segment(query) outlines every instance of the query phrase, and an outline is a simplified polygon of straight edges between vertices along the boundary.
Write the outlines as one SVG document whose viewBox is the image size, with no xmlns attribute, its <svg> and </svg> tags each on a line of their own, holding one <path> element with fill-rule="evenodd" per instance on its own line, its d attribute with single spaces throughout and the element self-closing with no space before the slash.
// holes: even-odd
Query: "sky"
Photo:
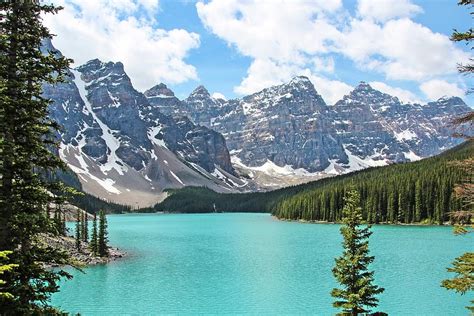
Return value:
<svg viewBox="0 0 474 316">
<path fill-rule="evenodd" d="M 470 47 L 462 43 L 453 43 L 448 39 L 454 29 L 465 30 L 472 26 L 472 19 L 469 15 L 470 8 L 456 5 L 456 0 L 216 0 L 200 1 L 178 0 L 47 0 L 65 8 L 57 14 L 44 16 L 45 23 L 56 36 L 52 43 L 66 56 L 75 60 L 74 67 L 96 58 L 105 61 L 122 62 L 136 89 L 144 91 L 161 82 L 167 84 L 179 98 L 186 98 L 197 85 L 203 85 L 213 94 L 230 99 L 257 92 L 266 87 L 287 82 L 294 76 L 303 75 L 308 76 L 328 104 L 333 104 L 354 88 L 361 80 L 370 83 L 372 87 L 395 96 L 404 102 L 425 102 L 435 100 L 443 96 L 461 96 L 469 105 L 474 106 L 474 95 L 465 95 L 466 88 L 474 86 L 474 78 L 457 73 L 456 65 L 473 57 Z"/>
</svg>

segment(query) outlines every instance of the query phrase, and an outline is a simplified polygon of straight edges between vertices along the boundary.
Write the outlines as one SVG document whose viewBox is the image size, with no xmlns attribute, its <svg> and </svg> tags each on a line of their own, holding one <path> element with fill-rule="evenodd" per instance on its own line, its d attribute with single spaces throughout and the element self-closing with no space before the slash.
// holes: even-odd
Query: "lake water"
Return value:
<svg viewBox="0 0 474 316">
<path fill-rule="evenodd" d="M 187 215 L 133 214 L 108 216 L 110 243 L 128 252 L 129 256 L 121 261 L 85 269 L 85 273 L 73 272 L 75 279 L 63 282 L 60 293 L 53 295 L 53 303 L 69 312 L 79 312 L 83 315 L 227 314 L 249 314 L 258 315 L 293 314 L 332 315 L 337 311 L 331 307 L 332 299 L 329 293 L 336 284 L 331 273 L 335 258 L 342 250 L 338 224 L 309 224 L 279 221 L 266 214 L 209 214 Z M 457 295 L 438 286 L 443 278 L 449 277 L 445 269 L 453 259 L 467 250 L 473 251 L 473 238 L 454 236 L 450 227 L 376 226 L 370 241 L 371 253 L 377 257 L 371 267 L 376 271 L 376 284 L 387 288 L 380 298 L 380 309 L 392 315 L 469 315 L 464 306 L 469 304 L 469 297 Z"/>
</svg>

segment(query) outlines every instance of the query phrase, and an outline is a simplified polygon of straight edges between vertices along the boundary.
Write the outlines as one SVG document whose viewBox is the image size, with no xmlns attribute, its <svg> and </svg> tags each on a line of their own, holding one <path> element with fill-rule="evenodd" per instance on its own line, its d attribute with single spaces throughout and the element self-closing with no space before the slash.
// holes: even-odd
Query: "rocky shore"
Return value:
<svg viewBox="0 0 474 316">
<path fill-rule="evenodd" d="M 71 260 L 71 264 L 76 266 L 81 267 L 98 264 L 104 264 L 109 262 L 118 260 L 126 256 L 126 253 L 118 249 L 119 248 L 109 247 L 109 255 L 105 257 L 94 256 L 89 249 L 89 243 L 81 242 L 80 252 L 76 247 L 76 243 L 74 237 L 64 236 L 43 236 L 43 239 L 49 246 L 66 251 L 70 256 Z M 60 266 L 57 264 L 52 264 L 51 267 L 55 267 Z"/>
</svg>

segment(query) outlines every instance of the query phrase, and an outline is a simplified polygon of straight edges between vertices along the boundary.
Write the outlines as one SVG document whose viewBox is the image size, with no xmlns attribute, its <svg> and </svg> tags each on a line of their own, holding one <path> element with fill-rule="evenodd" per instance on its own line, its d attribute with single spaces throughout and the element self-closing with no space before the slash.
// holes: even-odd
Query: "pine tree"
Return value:
<svg viewBox="0 0 474 316">
<path fill-rule="evenodd" d="M 449 290 L 453 290 L 463 295 L 467 292 L 474 291 L 474 253 L 468 252 L 455 259 L 451 267 L 447 269 L 450 272 L 455 273 L 455 277 L 451 279 L 443 280 L 441 285 Z M 473 305 L 466 307 L 474 313 L 474 300 L 470 300 Z"/>
<path fill-rule="evenodd" d="M 56 199 L 48 192 L 58 192 L 59 186 L 48 182 L 45 176 L 48 172 L 62 166 L 60 159 L 52 153 L 57 145 L 55 135 L 58 125 L 47 117 L 50 102 L 42 97 L 42 87 L 44 83 L 53 84 L 62 80 L 70 61 L 54 54 L 41 52 L 41 40 L 52 38 L 47 28 L 42 25 L 41 16 L 48 13 L 55 13 L 59 10 L 51 5 L 42 5 L 36 0 L 27 1 L 0 1 L 0 145 L 0 250 L 13 251 L 9 257 L 11 263 L 18 267 L 4 275 L 5 284 L 4 291 L 10 293 L 14 299 L 6 301 L 0 299 L 0 310 L 5 314 L 19 315 L 30 314 L 52 314 L 57 313 L 48 303 L 50 294 L 58 291 L 58 282 L 61 276 L 68 276 L 64 271 L 49 270 L 44 267 L 43 262 L 63 264 L 66 258 L 65 254 L 46 245 L 39 240 L 40 234 L 53 233 L 51 221 L 47 216 L 47 206 Z"/>
<path fill-rule="evenodd" d="M 83 212 L 82 215 L 82 240 L 87 243 L 88 241 L 88 217 L 87 219 L 88 214 L 85 212 Z"/>
<path fill-rule="evenodd" d="M 60 235 L 63 235 L 62 223 L 62 219 L 61 210 L 59 204 L 57 204 L 55 209 L 54 216 L 54 223 L 56 232 Z"/>
<path fill-rule="evenodd" d="M 107 229 L 107 221 L 105 213 L 103 210 L 100 210 L 99 215 L 99 221 L 98 242 L 98 252 L 99 256 L 104 257 L 108 256 L 108 239 L 107 234 L 108 236 Z"/>
<path fill-rule="evenodd" d="M 97 228 L 97 215 L 98 214 L 94 213 L 93 223 L 92 232 L 91 238 L 89 246 L 91 251 L 94 256 L 97 256 L 98 254 L 98 242 L 97 237 L 98 239 Z"/>
<path fill-rule="evenodd" d="M 82 241 L 81 234 L 82 230 L 81 219 L 81 215 L 80 210 L 77 210 L 76 226 L 75 231 L 75 243 L 77 251 L 81 251 L 81 239 Z"/>
<path fill-rule="evenodd" d="M 474 231 L 474 225 L 471 220 L 474 216 L 474 159 L 472 155 L 463 160 L 454 163 L 459 168 L 463 175 L 461 181 L 457 183 L 454 189 L 455 196 L 459 199 L 460 205 L 462 209 L 455 209 L 450 218 L 458 225 L 454 229 L 455 234 L 466 234 Z M 441 285 L 449 290 L 453 290 L 459 293 L 463 294 L 474 291 L 474 252 L 467 252 L 454 260 L 452 267 L 448 268 L 449 272 L 455 273 L 455 278 L 444 280 Z M 470 140 L 474 139 L 474 135 L 472 134 L 474 122 L 474 111 L 471 111 L 454 120 L 453 124 L 462 129 L 457 134 L 457 136 Z M 474 29 L 471 28 L 463 32 L 455 30 L 450 39 L 456 42 L 465 42 L 471 46 L 474 39 Z M 459 72 L 471 75 L 474 73 L 474 59 L 470 58 L 468 64 L 459 64 L 458 67 Z M 457 4 L 467 6 L 472 9 L 472 1 L 468 0 L 460 0 Z M 466 307 L 474 314 L 474 300 L 471 300 L 472 305 Z M 474 88 L 470 86 L 469 93 L 474 92 Z M 469 14 L 474 15 L 473 10 Z M 466 133 L 465 129 L 471 133 Z"/>
<path fill-rule="evenodd" d="M 360 206 L 360 198 L 359 194 L 355 189 L 351 189 L 346 195 L 344 199 L 345 204 L 343 210 L 343 225 L 340 230 L 344 240 L 343 243 L 344 250 L 342 256 L 336 259 L 336 264 L 332 271 L 336 279 L 343 287 L 332 289 L 331 295 L 338 300 L 333 303 L 333 307 L 342 308 L 344 315 L 357 315 L 360 313 L 368 313 L 372 307 L 376 307 L 378 302 L 376 295 L 382 293 L 384 289 L 374 284 L 374 272 L 368 271 L 369 264 L 373 262 L 374 257 L 369 255 L 369 244 L 368 239 L 372 233 L 369 226 L 362 228 L 359 227 L 362 220 L 362 210 Z"/>
<path fill-rule="evenodd" d="M 0 251 L 0 276 L 7 272 L 11 271 L 15 268 L 18 266 L 14 264 L 7 263 L 8 259 L 8 256 L 13 252 L 9 251 Z M 0 292 L 0 298 L 5 300 L 9 300 L 13 299 L 13 295 L 11 293 L 5 292 Z M 1 279 L 0 280 L 0 287 L 3 287 L 6 283 L 7 282 Z"/>
<path fill-rule="evenodd" d="M 422 185 L 420 180 L 417 180 L 415 184 L 415 216 L 414 221 L 416 222 L 420 222 L 422 214 L 422 207 L 423 203 L 422 200 L 423 196 L 422 191 Z"/>
</svg>

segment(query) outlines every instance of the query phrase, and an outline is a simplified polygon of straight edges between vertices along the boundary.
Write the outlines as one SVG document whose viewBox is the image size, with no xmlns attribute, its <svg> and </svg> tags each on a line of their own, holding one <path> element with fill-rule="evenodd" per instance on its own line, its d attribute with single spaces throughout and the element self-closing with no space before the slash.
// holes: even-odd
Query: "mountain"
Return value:
<svg viewBox="0 0 474 316">
<path fill-rule="evenodd" d="M 244 188 L 247 183 L 239 178 L 232 166 L 224 137 L 218 133 L 204 126 L 197 126 L 185 117 L 173 118 L 160 112 L 159 108 L 152 106 L 145 95 L 135 90 L 121 63 L 105 62 L 95 59 L 70 71 L 67 81 L 54 87 L 45 85 L 44 96 L 53 100 L 49 114 L 63 127 L 59 136 L 62 140 L 59 155 L 79 177 L 84 191 L 113 202 L 135 206 L 149 206 L 163 199 L 167 195 L 163 191 L 168 188 L 178 188 L 189 185 L 205 186 L 217 191 L 235 192 Z"/>
<path fill-rule="evenodd" d="M 437 154 L 458 144 L 460 140 L 450 137 L 453 131 L 449 126 L 449 120 L 471 110 L 459 97 L 443 98 L 425 105 L 401 103 L 397 98 L 373 89 L 369 84 L 362 82 L 351 92 L 334 105 L 327 105 L 308 78 L 300 75 L 285 84 L 268 88 L 240 99 L 226 100 L 213 98 L 203 86 L 196 88 L 189 97 L 179 102 L 175 100 L 172 106 L 167 103 L 167 113 L 171 115 L 188 116 L 194 123 L 212 128 L 224 136 L 231 155 L 232 163 L 239 173 L 247 175 L 261 187 L 274 188 L 319 179 L 326 176 L 345 173 L 370 167 L 417 160 Z M 159 108 L 164 99 L 148 97 Z"/>
<path fill-rule="evenodd" d="M 459 143 L 458 139 L 452 138 L 448 120 L 471 110 L 459 97 L 443 98 L 427 104 L 403 104 L 397 98 L 373 89 L 369 84 L 362 82 L 349 94 L 333 105 L 328 105 L 307 77 L 297 76 L 287 83 L 267 88 L 240 99 L 226 100 L 212 97 L 205 87 L 199 86 L 184 100 L 177 99 L 172 90 L 161 82 L 143 93 L 136 91 L 121 62 L 105 62 L 95 59 L 70 71 L 67 81 L 56 86 L 44 85 L 44 96 L 53 100 L 49 115 L 63 126 L 59 136 L 61 140 L 59 155 L 78 176 L 85 192 L 116 203 L 144 207 L 152 205 L 166 197 L 166 189 L 174 189 L 186 186 L 204 186 L 219 192 L 238 192 L 273 189 L 302 183 L 366 168 L 416 160 L 435 155 Z M 58 54 L 50 42 L 46 42 L 42 50 L 51 50 Z"/>
<path fill-rule="evenodd" d="M 205 188 L 188 187 L 171 191 L 169 196 L 162 202 L 155 206 L 155 211 L 195 213 L 206 212 L 268 212 L 282 219 L 301 220 L 332 221 L 340 221 L 344 194 L 348 188 L 355 186 L 361 194 L 361 200 L 364 211 L 363 218 L 372 223 L 385 222 L 411 223 L 418 222 L 442 223 L 449 220 L 449 211 L 459 208 L 459 200 L 452 194 L 454 185 L 462 179 L 462 173 L 453 165 L 454 161 L 467 159 L 474 155 L 474 139 L 436 156 L 419 161 L 365 169 L 350 173 L 268 192 L 258 192 L 234 194 L 217 193 Z"/>
</svg>

